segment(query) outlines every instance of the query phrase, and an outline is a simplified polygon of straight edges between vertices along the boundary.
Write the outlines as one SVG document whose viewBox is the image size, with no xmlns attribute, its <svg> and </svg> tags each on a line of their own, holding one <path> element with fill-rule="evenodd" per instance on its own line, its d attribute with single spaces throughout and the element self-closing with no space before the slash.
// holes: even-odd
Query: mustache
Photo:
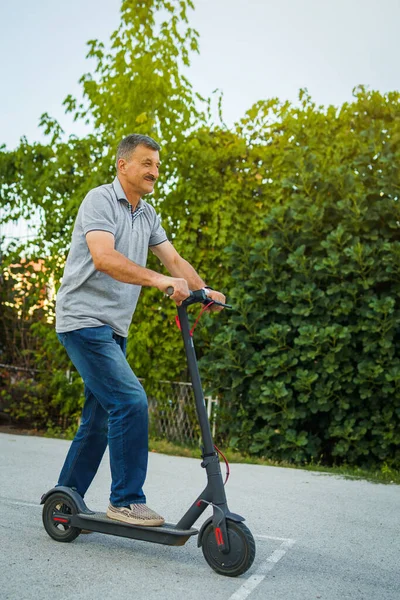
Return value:
<svg viewBox="0 0 400 600">
<path fill-rule="evenodd" d="M 150 175 L 149 175 L 144 178 L 147 180 L 151 180 L 149 181 L 155 182 L 156 180 L 156 178 L 154 176 Z"/>
</svg>

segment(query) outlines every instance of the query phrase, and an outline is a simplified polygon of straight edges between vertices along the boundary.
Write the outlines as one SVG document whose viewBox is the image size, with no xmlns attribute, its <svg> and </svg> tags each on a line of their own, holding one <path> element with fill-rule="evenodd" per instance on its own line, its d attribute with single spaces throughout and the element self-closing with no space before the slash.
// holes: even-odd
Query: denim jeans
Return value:
<svg viewBox="0 0 400 600">
<path fill-rule="evenodd" d="M 110 502 L 115 506 L 126 506 L 132 503 L 145 503 L 146 499 L 142 489 L 146 477 L 148 457 L 148 409 L 147 398 L 143 388 L 126 360 L 126 338 L 116 335 L 109 325 L 87 328 L 57 334 L 59 339 L 84 382 L 85 400 L 80 427 L 71 445 L 59 477 L 58 485 L 76 488 L 80 495 L 84 496 L 97 471 L 106 448 L 109 443 L 110 463 L 112 480 Z"/>
</svg>

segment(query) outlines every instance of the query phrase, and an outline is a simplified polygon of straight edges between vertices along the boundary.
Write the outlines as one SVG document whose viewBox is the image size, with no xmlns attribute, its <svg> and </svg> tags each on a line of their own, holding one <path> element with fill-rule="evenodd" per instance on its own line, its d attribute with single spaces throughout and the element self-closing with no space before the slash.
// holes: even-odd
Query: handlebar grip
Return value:
<svg viewBox="0 0 400 600">
<path fill-rule="evenodd" d="M 174 292 L 174 288 L 171 286 L 169 286 L 166 291 L 166 293 L 168 296 L 172 296 Z"/>
</svg>

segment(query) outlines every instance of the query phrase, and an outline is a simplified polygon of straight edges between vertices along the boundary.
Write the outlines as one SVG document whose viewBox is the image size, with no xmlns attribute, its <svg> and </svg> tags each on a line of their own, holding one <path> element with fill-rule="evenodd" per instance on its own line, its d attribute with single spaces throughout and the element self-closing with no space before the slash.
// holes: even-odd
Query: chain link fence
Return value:
<svg viewBox="0 0 400 600">
<path fill-rule="evenodd" d="M 174 442 L 193 445 L 198 443 L 201 437 L 200 427 L 198 422 L 192 384 L 183 382 L 159 381 L 155 392 L 149 394 L 150 428 L 150 434 L 154 437 Z M 216 430 L 216 415 L 217 401 L 208 396 L 206 400 L 207 411 L 214 437 Z"/>
<path fill-rule="evenodd" d="M 185 445 L 197 445 L 201 439 L 201 435 L 196 410 L 192 384 L 187 382 L 160 381 L 152 384 L 148 391 L 150 433 L 151 437 Z M 79 424 L 79 419 L 63 415 L 60 410 L 55 407 L 47 407 L 43 414 L 25 409 L 23 418 L 15 419 L 9 416 L 8 403 L 5 396 L 11 396 L 14 401 L 18 401 L 18 383 L 30 376 L 34 381 L 37 370 L 0 364 L 0 380 L 4 391 L 8 390 L 10 394 L 0 393 L 0 424 L 10 424 L 14 422 L 24 427 L 38 429 L 50 426 L 57 429 L 65 430 Z M 205 401 L 214 438 L 216 431 L 217 401 L 208 396 Z M 146 390 L 146 381 L 141 381 Z M 3 380 L 2 376 L 7 373 L 7 378 Z"/>
</svg>

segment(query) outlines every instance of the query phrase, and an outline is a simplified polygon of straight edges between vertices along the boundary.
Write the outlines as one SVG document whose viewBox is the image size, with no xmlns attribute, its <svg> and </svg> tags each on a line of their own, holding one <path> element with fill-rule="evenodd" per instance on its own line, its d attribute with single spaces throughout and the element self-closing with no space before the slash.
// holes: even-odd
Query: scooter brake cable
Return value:
<svg viewBox="0 0 400 600">
<path fill-rule="evenodd" d="M 226 466 L 226 478 L 224 484 L 225 486 L 230 476 L 230 470 L 229 463 L 225 456 L 224 455 L 215 444 L 214 446 L 215 450 L 220 454 L 224 461 Z"/>
<path fill-rule="evenodd" d="M 211 301 L 204 305 L 201 309 L 192 327 L 189 332 L 191 337 L 193 337 L 193 334 L 196 327 L 202 315 L 211 305 L 215 303 L 212 299 Z M 179 322 L 179 317 L 177 314 L 175 317 L 175 321 L 177 325 L 179 330 L 181 330 L 180 321 Z"/>
</svg>

